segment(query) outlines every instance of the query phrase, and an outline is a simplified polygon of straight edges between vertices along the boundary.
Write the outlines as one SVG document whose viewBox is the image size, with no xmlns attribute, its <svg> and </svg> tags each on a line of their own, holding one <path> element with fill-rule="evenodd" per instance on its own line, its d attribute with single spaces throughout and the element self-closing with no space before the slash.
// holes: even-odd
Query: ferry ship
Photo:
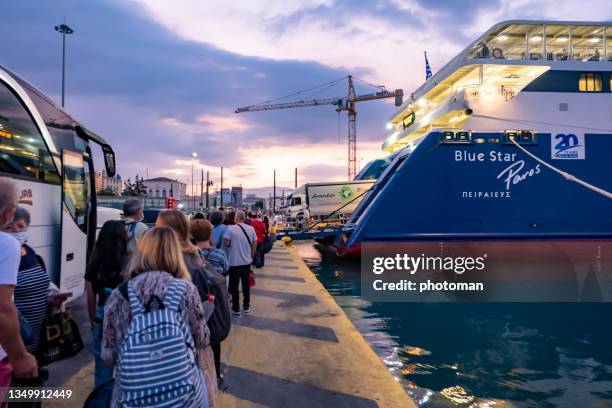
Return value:
<svg viewBox="0 0 612 408">
<path fill-rule="evenodd" d="M 392 154 L 392 159 L 358 207 L 335 243 L 345 253 L 356 252 L 362 243 L 407 242 L 439 249 L 445 244 L 462 245 L 460 251 L 486 251 L 504 256 L 504 263 L 517 270 L 533 271 L 533 264 L 553 260 L 555 271 L 570 268 L 569 275 L 575 275 L 578 262 L 589 273 L 596 266 L 610 271 L 612 218 L 612 23 L 540 21 L 506 21 L 493 26 L 422 84 L 390 118 L 390 131 L 382 145 L 383 150 Z M 594 294 L 596 301 L 605 294 Z"/>
</svg>

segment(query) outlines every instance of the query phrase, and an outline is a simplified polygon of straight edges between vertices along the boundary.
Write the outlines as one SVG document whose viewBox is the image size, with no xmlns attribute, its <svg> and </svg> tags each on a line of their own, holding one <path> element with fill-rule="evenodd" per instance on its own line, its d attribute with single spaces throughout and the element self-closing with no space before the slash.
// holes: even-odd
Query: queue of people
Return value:
<svg viewBox="0 0 612 408">
<path fill-rule="evenodd" d="M 145 406 L 160 402 L 187 407 L 213 407 L 219 390 L 226 388 L 221 367 L 221 344 L 229 335 L 231 324 L 230 314 L 237 316 L 251 311 L 250 287 L 253 283 L 251 265 L 263 266 L 263 244 L 268 233 L 268 226 L 258 216 L 241 211 L 225 214 L 220 211 L 190 218 L 185 213 L 173 209 L 161 211 L 154 226 L 150 229 L 142 222 L 143 204 L 136 198 L 125 200 L 122 220 L 107 221 L 100 230 L 84 274 L 88 316 L 91 321 L 95 387 L 109 389 L 108 407 Z M 62 293 L 51 282 L 43 261 L 27 243 L 27 233 L 30 222 L 29 212 L 17 205 L 17 192 L 14 182 L 0 177 L 0 327 L 0 389 L 15 383 L 15 379 L 32 379 L 38 376 L 36 353 L 48 306 L 60 306 L 70 294 Z M 31 330 L 24 334 L 23 326 Z"/>
</svg>

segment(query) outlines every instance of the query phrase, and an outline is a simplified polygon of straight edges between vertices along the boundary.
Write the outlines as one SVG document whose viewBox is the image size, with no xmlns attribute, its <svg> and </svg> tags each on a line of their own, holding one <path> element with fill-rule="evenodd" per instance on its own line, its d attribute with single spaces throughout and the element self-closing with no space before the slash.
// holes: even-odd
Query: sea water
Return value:
<svg viewBox="0 0 612 408">
<path fill-rule="evenodd" d="M 358 262 L 343 260 L 330 251 L 316 249 L 311 240 L 293 243 L 312 271 L 335 299 L 392 373 L 401 383 L 416 403 L 424 407 L 612 407 L 612 304 L 567 303 L 561 304 L 539 303 L 372 303 L 360 298 L 360 275 Z"/>
</svg>

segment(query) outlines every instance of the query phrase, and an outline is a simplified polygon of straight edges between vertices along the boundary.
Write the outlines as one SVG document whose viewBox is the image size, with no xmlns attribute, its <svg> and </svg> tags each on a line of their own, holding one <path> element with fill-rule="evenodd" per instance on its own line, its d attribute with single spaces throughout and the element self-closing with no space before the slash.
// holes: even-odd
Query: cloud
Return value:
<svg viewBox="0 0 612 408">
<path fill-rule="evenodd" d="M 203 124 L 207 128 L 214 132 L 235 131 L 245 131 L 253 127 L 247 123 L 243 118 L 235 115 L 216 115 L 202 114 L 196 117 L 196 122 Z"/>
<path fill-rule="evenodd" d="M 274 151 L 283 157 L 299 156 L 300 152 L 293 145 L 334 141 L 338 138 L 337 116 L 332 107 L 237 115 L 232 112 L 236 106 L 257 102 L 344 76 L 342 72 L 315 62 L 277 61 L 239 55 L 209 45 L 184 39 L 149 18 L 140 6 L 121 2 L 81 2 L 73 1 L 42 1 L 33 9 L 21 2 L 14 1 L 3 5 L 4 24 L 0 28 L 0 36 L 15 39 L 3 45 L 3 63 L 55 99 L 59 99 L 60 38 L 52 27 L 65 16 L 76 34 L 67 37 L 67 110 L 93 130 L 102 135 L 113 145 L 117 153 L 119 171 L 126 176 L 149 172 L 149 176 L 174 174 L 183 177 L 190 176 L 190 161 L 183 160 L 196 150 L 200 155 L 198 167 L 210 168 L 242 166 L 235 174 L 246 183 L 259 184 L 259 171 L 250 163 L 249 146 L 279 146 Z M 387 115 L 387 108 L 374 109 L 375 122 L 382 123 Z M 342 95 L 347 91 L 343 87 L 319 96 Z M 364 123 L 359 126 L 366 136 L 365 118 L 373 115 L 363 111 Z M 229 183 L 234 172 L 228 170 Z M 341 144 L 338 151 L 346 152 Z M 268 156 L 268 164 L 275 159 Z"/>
<path fill-rule="evenodd" d="M 432 66 L 438 69 L 489 27 L 502 20 L 521 18 L 530 18 L 572 20 L 580 19 L 597 21 L 612 17 L 612 3 L 604 0 L 591 0 L 586 8 L 573 1 L 524 0 L 413 0 L 293 1 L 289 2 L 237 0 L 229 3 L 221 0 L 185 0 L 179 8 L 173 3 L 162 0 L 138 0 L 154 18 L 184 38 L 208 44 L 240 54 L 282 60 L 316 61 L 341 70 L 348 70 L 390 87 L 402 87 L 409 91 L 417 87 L 424 78 L 423 50 L 428 52 Z"/>
<path fill-rule="evenodd" d="M 3 2 L 0 37 L 11 40 L 3 43 L 1 62 L 59 101 L 61 38 L 52 28 L 64 18 L 76 33 L 67 38 L 67 109 L 88 127 L 105 137 L 117 151 L 119 171 L 126 177 L 138 174 L 191 176 L 191 151 L 198 151 L 196 166 L 216 173 L 224 165 L 228 184 L 241 183 L 247 186 L 270 185 L 273 168 L 286 185 L 293 185 L 293 167 L 300 167 L 300 182 L 345 178 L 347 118 L 330 106 L 239 114 L 233 114 L 234 108 L 277 98 L 345 76 L 349 71 L 369 82 L 404 88 L 407 95 L 424 80 L 423 50 L 427 51 L 434 72 L 477 36 L 497 21 L 510 18 L 542 18 L 598 20 L 612 18 L 611 2 L 600 0 L 585 2 L 538 0 L 451 1 L 431 0 L 307 0 L 221 1 L 217 0 L 168 2 L 163 0 L 112 1 L 44 0 L 35 4 L 14 0 Z M 379 148 L 385 134 L 384 125 L 394 109 L 390 100 L 358 104 L 358 156 L 363 166 L 372 158 L 383 155 Z M 336 86 L 289 96 L 279 101 L 346 96 L 346 81 L 339 81 Z M 357 80 L 357 93 L 371 93 L 374 88 Z"/>
</svg>

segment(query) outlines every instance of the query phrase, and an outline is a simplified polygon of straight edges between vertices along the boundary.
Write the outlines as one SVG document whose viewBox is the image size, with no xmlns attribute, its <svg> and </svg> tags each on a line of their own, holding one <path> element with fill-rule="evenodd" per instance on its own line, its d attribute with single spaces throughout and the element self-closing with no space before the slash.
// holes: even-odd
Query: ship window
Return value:
<svg viewBox="0 0 612 408">
<path fill-rule="evenodd" d="M 601 73 L 581 73 L 579 81 L 579 91 L 584 92 L 602 92 L 602 78 Z"/>
<path fill-rule="evenodd" d="M 570 41 L 570 25 L 545 25 L 545 34 L 546 60 L 564 61 L 569 59 L 569 52 L 568 52 Z"/>
<path fill-rule="evenodd" d="M 415 114 L 413 111 L 411 114 L 404 118 L 402 122 L 403 128 L 404 129 L 411 126 L 415 121 Z"/>
<path fill-rule="evenodd" d="M 571 30 L 571 45 L 573 53 L 573 59 L 577 61 L 600 61 L 604 54 L 604 47 L 603 49 L 604 40 L 603 35 L 604 31 L 604 27 L 600 26 L 576 26 L 572 25 Z"/>
</svg>

